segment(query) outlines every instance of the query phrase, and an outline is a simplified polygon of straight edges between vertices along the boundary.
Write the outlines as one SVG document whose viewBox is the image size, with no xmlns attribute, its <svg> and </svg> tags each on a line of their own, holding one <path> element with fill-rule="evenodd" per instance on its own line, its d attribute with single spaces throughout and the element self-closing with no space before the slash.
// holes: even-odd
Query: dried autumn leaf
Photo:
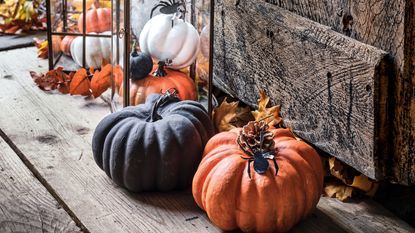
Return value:
<svg viewBox="0 0 415 233">
<path fill-rule="evenodd" d="M 258 99 L 258 110 L 254 111 L 252 111 L 252 115 L 253 115 L 256 121 L 261 121 L 259 120 L 267 119 L 268 125 L 272 126 L 276 126 L 281 124 L 282 123 L 282 119 L 279 115 L 280 111 L 280 107 L 279 105 L 268 108 L 267 107 L 268 104 L 270 99 L 262 89 L 260 92 L 260 99 Z"/>
<path fill-rule="evenodd" d="M 330 158 L 329 159 L 329 167 L 331 175 L 339 179 L 344 183 L 348 185 L 351 185 L 353 181 L 353 177 L 349 175 L 347 170 L 346 168 L 340 161 L 333 157 L 332 157 Z"/>
<path fill-rule="evenodd" d="M 42 40 L 37 38 L 33 38 L 33 39 L 38 50 L 37 49 L 38 58 L 47 59 L 48 57 L 48 41 L 46 40 Z"/>
<path fill-rule="evenodd" d="M 90 89 L 90 82 L 88 77 L 87 72 L 85 68 L 81 68 L 75 73 L 70 84 L 70 86 L 69 93 L 72 95 L 77 95 L 88 96 L 91 94 Z"/>
<path fill-rule="evenodd" d="M 30 71 L 30 74 L 33 80 L 37 85 L 40 89 L 47 91 L 52 90 L 53 85 L 54 81 L 55 80 L 51 80 L 47 78 L 46 79 L 46 75 L 42 73 L 37 73 L 33 71 Z"/>
<path fill-rule="evenodd" d="M 108 89 L 112 84 L 111 79 L 112 65 L 108 64 L 103 67 L 101 71 L 99 71 L 95 72 L 92 78 L 91 83 L 91 89 L 92 93 L 95 98 L 99 96 Z"/>
<path fill-rule="evenodd" d="M 373 196 L 376 192 L 379 186 L 380 185 L 376 182 L 371 181 L 367 176 L 364 175 L 354 176 L 353 182 L 350 186 L 358 189 L 363 191 L 369 196 Z"/>
<path fill-rule="evenodd" d="M 342 181 L 344 185 L 363 191 L 367 196 L 373 196 L 376 192 L 379 186 L 377 182 L 371 180 L 366 176 L 362 174 L 356 174 L 356 171 L 344 164 L 335 158 L 329 158 L 329 166 L 330 174 Z"/>
<path fill-rule="evenodd" d="M 350 198 L 352 197 L 353 189 L 354 188 L 345 185 L 334 182 L 332 183 L 326 184 L 325 188 L 324 189 L 324 193 L 329 197 L 334 197 L 339 200 L 341 201 L 345 201 Z"/>
<path fill-rule="evenodd" d="M 30 74 L 33 80 L 38 86 L 41 89 L 45 91 L 49 91 L 54 90 L 58 88 L 62 85 L 67 85 L 68 83 L 66 82 L 67 76 L 63 71 L 63 67 L 58 67 L 57 69 L 48 71 L 46 74 L 38 74 L 35 72 L 31 71 Z"/>
<path fill-rule="evenodd" d="M 229 103 L 227 102 L 227 98 L 225 98 L 219 107 L 215 108 L 213 112 L 213 121 L 217 132 L 229 131 L 230 130 L 236 127 L 230 123 L 233 121 L 237 114 L 236 113 L 239 102 L 238 101 Z"/>
<path fill-rule="evenodd" d="M 250 111 L 249 107 L 243 108 L 238 107 L 239 101 L 228 103 L 226 98 L 225 98 L 219 107 L 214 110 L 213 115 L 213 119 L 216 130 L 218 132 L 228 131 L 234 128 L 239 127 L 245 125 L 248 121 L 252 120 L 250 115 Z"/>
</svg>

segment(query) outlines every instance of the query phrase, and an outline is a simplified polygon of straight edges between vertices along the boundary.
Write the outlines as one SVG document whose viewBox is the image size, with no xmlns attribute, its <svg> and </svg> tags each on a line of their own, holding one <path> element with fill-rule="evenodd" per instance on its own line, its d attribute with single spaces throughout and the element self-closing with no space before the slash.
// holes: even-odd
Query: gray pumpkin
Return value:
<svg viewBox="0 0 415 233">
<path fill-rule="evenodd" d="M 145 53 L 140 53 L 136 51 L 133 51 L 130 55 L 130 66 L 131 74 L 130 78 L 133 80 L 138 80 L 146 78 L 148 74 L 152 71 L 153 66 L 153 62 L 151 57 L 149 54 Z"/>
<path fill-rule="evenodd" d="M 110 114 L 99 123 L 93 135 L 92 146 L 94 158 L 99 167 L 117 184 L 131 191 L 164 191 L 187 188 L 191 185 L 193 176 L 201 159 L 205 144 L 214 133 L 212 124 L 206 111 L 202 105 L 194 101 L 181 101 L 175 96 L 169 93 L 165 95 L 153 94 L 146 98 L 145 104 L 125 108 L 121 111 Z"/>
</svg>

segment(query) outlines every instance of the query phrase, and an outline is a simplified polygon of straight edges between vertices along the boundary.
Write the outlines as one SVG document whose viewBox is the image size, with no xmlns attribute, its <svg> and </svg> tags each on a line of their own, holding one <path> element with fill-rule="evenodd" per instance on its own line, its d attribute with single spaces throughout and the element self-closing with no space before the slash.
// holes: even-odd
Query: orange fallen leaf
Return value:
<svg viewBox="0 0 415 233">
<path fill-rule="evenodd" d="M 70 84 L 69 93 L 72 95 L 77 95 L 88 96 L 91 94 L 90 87 L 90 82 L 88 77 L 87 72 L 85 68 L 81 68 L 75 73 Z"/>
<path fill-rule="evenodd" d="M 107 64 L 99 71 L 95 72 L 92 78 L 91 83 L 91 89 L 92 93 L 95 98 L 99 96 L 109 88 L 112 84 L 111 79 L 112 66 L 111 64 Z"/>
</svg>

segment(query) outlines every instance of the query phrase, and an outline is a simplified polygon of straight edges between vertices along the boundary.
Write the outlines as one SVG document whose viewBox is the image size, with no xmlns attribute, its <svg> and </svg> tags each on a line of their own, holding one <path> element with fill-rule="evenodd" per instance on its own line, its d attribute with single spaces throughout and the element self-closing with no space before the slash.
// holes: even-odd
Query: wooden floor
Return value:
<svg viewBox="0 0 415 233">
<path fill-rule="evenodd" d="M 96 125 L 109 111 L 107 104 L 100 99 L 94 100 L 85 100 L 81 97 L 46 93 L 37 88 L 31 79 L 29 71 L 46 71 L 48 62 L 37 59 L 35 47 L 2 52 L 0 55 L 0 232 L 112 232 L 221 232 L 194 203 L 190 190 L 184 192 L 131 194 L 113 184 L 94 162 L 91 150 L 91 136 Z M 294 228 L 291 232 L 360 232 L 364 233 L 377 232 L 415 232 L 410 226 L 371 200 L 361 200 L 354 203 L 342 203 L 336 200 L 322 197 L 315 213 L 306 220 Z"/>
</svg>

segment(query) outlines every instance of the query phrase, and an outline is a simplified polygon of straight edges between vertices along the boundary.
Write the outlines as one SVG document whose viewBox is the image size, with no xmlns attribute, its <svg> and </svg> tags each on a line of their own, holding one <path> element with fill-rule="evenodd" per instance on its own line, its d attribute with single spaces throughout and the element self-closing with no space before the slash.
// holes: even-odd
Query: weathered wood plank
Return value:
<svg viewBox="0 0 415 233">
<path fill-rule="evenodd" d="M 383 76 L 386 53 L 374 47 L 369 46 L 333 31 L 328 27 L 299 16 L 274 5 L 258 1 L 239 1 L 233 2 L 220 0 L 216 2 L 215 17 L 215 29 L 214 80 L 216 85 L 232 95 L 251 105 L 256 105 L 259 90 L 264 89 L 274 104 L 281 104 L 283 116 L 287 125 L 293 128 L 297 134 L 327 152 L 350 164 L 363 173 L 372 178 L 382 178 L 383 171 L 379 169 L 379 157 L 387 156 L 387 150 L 377 146 L 386 144 L 387 136 L 386 125 L 387 119 L 383 113 L 387 111 L 387 77 Z"/>
<path fill-rule="evenodd" d="M 391 150 L 393 154 L 393 169 L 394 181 L 404 184 L 415 184 L 415 95 L 414 91 L 415 85 L 415 52 L 415 0 L 397 0 L 393 1 L 377 0 L 295 0 L 264 0 L 268 2 L 274 4 L 320 23 L 328 26 L 337 31 L 363 42 L 384 50 L 391 54 L 393 62 L 392 66 L 395 76 L 393 81 L 394 93 L 393 103 L 394 109 L 392 113 L 393 131 L 393 146 Z"/>
<path fill-rule="evenodd" d="M 70 217 L 60 206 L 47 190 L 32 174 L 29 170 L 4 140 L 0 138 L 0 232 L 4 233 L 13 232 L 76 232 L 81 231 Z"/>
<path fill-rule="evenodd" d="M 156 193 L 132 194 L 115 186 L 95 164 L 92 158 L 90 141 L 92 131 L 98 122 L 107 112 L 107 108 L 98 101 L 89 102 L 79 98 L 56 94 L 46 94 L 33 85 L 28 74 L 29 70 L 45 69 L 47 65 L 45 61 L 39 62 L 35 58 L 35 48 L 7 52 L 0 54 L 0 110 L 0 127 L 33 165 L 89 231 L 94 232 L 221 232 L 207 220 L 206 215 L 195 205 L 189 192 L 180 192 L 165 194 Z M 346 204 L 332 199 L 322 198 L 315 213 L 291 231 L 300 233 L 343 232 L 414 232 L 408 225 L 390 214 L 377 204 L 368 202 Z M 351 227 L 357 220 L 359 226 L 366 222 L 367 228 Z M 390 230 L 389 225 L 397 226 Z M 17 62 L 25 59 L 25 63 Z M 359 216 L 358 220 L 353 216 Z"/>
<path fill-rule="evenodd" d="M 212 225 L 207 218 L 194 202 L 190 192 L 132 194 L 116 186 L 94 162 L 91 147 L 91 138 L 96 125 L 109 111 L 108 105 L 99 99 L 91 101 L 87 101 L 80 97 L 58 94 L 49 94 L 40 90 L 33 82 L 29 74 L 29 70 L 40 71 L 47 69 L 47 62 L 37 60 L 35 48 L 4 52 L 0 56 L 0 121 L 0 127 L 16 145 L 85 226 L 90 232 L 221 232 Z M 196 216 L 199 218 L 189 221 L 185 220 Z"/>
</svg>

